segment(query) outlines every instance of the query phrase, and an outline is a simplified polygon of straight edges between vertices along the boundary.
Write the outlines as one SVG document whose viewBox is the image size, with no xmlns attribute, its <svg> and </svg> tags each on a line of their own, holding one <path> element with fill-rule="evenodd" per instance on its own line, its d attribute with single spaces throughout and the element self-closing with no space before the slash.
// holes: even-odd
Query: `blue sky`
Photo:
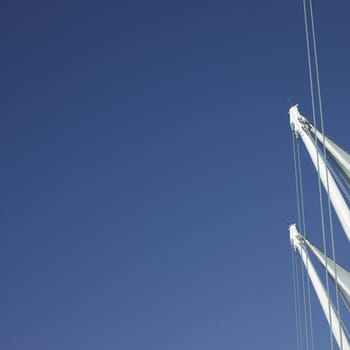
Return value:
<svg viewBox="0 0 350 350">
<path fill-rule="evenodd" d="M 296 212 L 292 149 L 288 117 L 289 100 L 308 116 L 311 110 L 302 6 L 302 1 L 110 1 L 4 1 L 1 7 L 1 105 L 2 125 L 0 129 L 2 169 L 1 174 L 1 253 L 2 299 L 0 347 L 4 349 L 168 350 L 245 349 L 296 349 L 290 251 L 287 224 L 296 220 Z M 350 150 L 348 135 L 350 124 L 348 116 L 350 7 L 348 1 L 314 1 L 326 126 L 329 135 Z M 312 198 L 317 185 L 314 172 L 305 161 L 308 224 L 316 229 L 319 210 Z M 319 332 L 317 349 L 327 349 L 327 332 Z M 327 329 L 315 302 L 316 329 Z M 345 243 L 338 250 L 346 256 Z"/>
</svg>

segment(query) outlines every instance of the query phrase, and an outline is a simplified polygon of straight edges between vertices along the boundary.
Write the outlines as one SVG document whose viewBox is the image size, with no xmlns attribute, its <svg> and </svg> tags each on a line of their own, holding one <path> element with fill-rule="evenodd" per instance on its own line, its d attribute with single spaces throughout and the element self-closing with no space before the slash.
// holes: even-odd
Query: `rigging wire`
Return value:
<svg viewBox="0 0 350 350">
<path fill-rule="evenodd" d="M 325 160 L 325 162 L 330 173 L 334 178 L 337 184 L 348 201 L 350 201 L 350 194 L 347 188 L 342 181 L 337 173 L 334 169 L 331 163 L 327 160 Z M 336 288 L 337 298 L 338 298 L 337 303 L 337 315 L 344 331 L 346 336 L 350 339 L 350 334 L 346 326 L 341 318 L 340 309 L 340 305 L 338 305 L 339 295 L 339 294 L 337 290 L 338 284 L 337 282 Z M 315 144 L 315 140 L 310 136 L 311 140 L 314 142 L 315 148 L 317 148 L 320 153 L 321 151 L 319 148 L 318 144 L 319 143 Z M 308 156 L 306 158 L 309 160 L 311 166 L 314 166 L 313 165 L 310 158 L 308 157 L 310 155 L 306 152 L 304 153 Z M 341 346 L 343 346 L 342 339 L 341 337 Z M 335 266 L 335 269 L 337 269 L 337 266 Z M 341 334 L 340 332 L 341 336 L 342 338 L 342 332 Z"/>
<path fill-rule="evenodd" d="M 301 318 L 302 310 L 301 312 L 300 290 L 299 273 L 298 269 L 298 265 L 296 262 L 295 266 L 296 272 L 296 284 L 298 304 L 298 315 L 299 327 L 300 339 L 300 343 L 301 349 L 303 348 L 302 343 L 303 345 L 303 341 L 302 322 Z M 301 269 L 303 268 L 302 265 L 301 259 L 300 258 L 301 265 Z"/>
<path fill-rule="evenodd" d="M 329 191 L 329 172 L 334 176 L 335 180 L 345 196 L 350 200 L 350 196 L 348 192 L 338 176 L 331 165 L 327 159 L 323 159 L 326 165 L 326 185 L 328 197 L 328 210 L 330 229 L 331 237 L 331 241 L 332 257 L 333 261 L 336 262 L 335 246 L 334 241 L 334 237 L 333 220 L 330 200 Z M 341 321 L 340 304 L 339 299 L 339 290 L 337 274 L 337 264 L 335 263 L 334 266 L 334 280 L 336 291 L 336 300 L 337 314 L 340 321 Z M 342 340 L 343 335 L 341 329 L 341 322 L 339 323 L 340 345 L 340 349 L 343 350 L 343 338 Z M 316 138 L 315 140 L 313 140 L 314 144 L 317 149 L 317 153 L 321 153 L 318 146 Z M 328 264 L 327 260 L 325 266 L 326 270 L 326 274 L 328 277 L 327 268 L 327 264 Z M 327 255 L 327 249 L 324 250 L 325 255 Z M 324 147 L 323 152 L 326 152 Z M 324 158 L 325 153 L 323 155 Z"/>
<path fill-rule="evenodd" d="M 297 348 L 299 350 L 301 349 L 301 346 L 299 336 L 300 338 L 299 331 L 299 316 L 298 309 L 297 304 L 298 306 L 297 298 L 298 296 L 296 286 L 296 280 L 297 276 L 296 275 L 295 258 L 294 254 L 295 255 L 293 247 L 291 247 L 292 263 L 293 282 L 294 298 L 295 317 L 296 325 Z"/>
<path fill-rule="evenodd" d="M 306 232 L 305 213 L 304 204 L 303 181 L 301 168 L 300 151 L 299 142 L 297 142 L 297 154 L 299 182 L 300 182 L 300 190 L 301 208 L 303 228 L 303 236 L 306 237 Z M 308 307 L 309 317 L 310 329 L 311 349 L 314 350 L 314 340 L 313 329 L 312 312 L 311 301 L 310 284 L 310 280 L 307 274 L 307 281 L 308 303 Z M 307 324 L 307 316 L 305 291 L 304 280 L 304 273 L 302 274 L 303 282 L 303 286 L 304 308 L 304 313 L 306 329 L 306 334 L 309 334 Z M 306 269 L 308 273 L 309 268 L 308 263 L 308 259 L 306 262 Z M 308 344 L 307 347 L 308 349 Z"/>
<path fill-rule="evenodd" d="M 316 123 L 316 118 L 315 103 L 313 83 L 312 69 L 311 60 L 310 46 L 309 37 L 309 32 L 308 28 L 309 28 L 307 12 L 306 4 L 306 0 L 303 0 L 304 15 L 305 29 L 307 48 L 309 74 L 310 88 L 312 108 L 313 122 L 315 128 L 317 128 Z M 317 165 L 318 181 L 319 197 L 321 217 L 322 232 L 323 244 L 323 248 L 325 255 L 327 250 L 326 245 L 325 233 L 324 214 L 323 207 L 322 192 L 320 176 L 319 169 L 319 154 L 317 151 Z M 326 286 L 328 302 L 329 323 L 330 341 L 332 350 L 334 349 L 333 341 L 332 328 L 331 307 L 329 295 L 329 281 L 327 271 L 326 272 Z M 310 6 L 311 8 L 311 1 Z"/>
<path fill-rule="evenodd" d="M 328 162 L 328 165 L 327 165 L 330 171 L 336 182 L 340 188 L 342 192 L 349 202 L 350 200 L 350 195 L 347 189 L 343 183 L 338 175 L 330 164 Z"/>
<path fill-rule="evenodd" d="M 302 231 L 303 229 L 303 236 L 305 236 L 305 218 L 303 200 L 303 190 L 301 172 L 300 155 L 299 138 L 297 141 L 297 154 L 298 174 L 299 186 L 301 211 L 302 223 L 298 224 L 300 228 L 303 225 Z M 306 349 L 308 350 L 309 344 L 309 333 L 308 329 L 307 312 L 306 298 L 305 289 L 305 277 L 304 268 L 303 268 L 301 259 L 300 259 L 302 275 L 301 277 L 302 279 L 302 284 L 303 304 L 305 332 Z"/>
<path fill-rule="evenodd" d="M 327 160 L 326 159 L 326 164 L 328 169 L 339 187 L 341 191 L 348 201 L 350 202 L 350 195 L 349 190 L 348 190 L 346 185 L 343 182 L 340 177 L 334 169 L 332 164 Z M 305 149 L 304 152 L 305 156 L 306 154 L 306 159 L 307 159 L 310 166 L 313 167 L 313 164 L 311 159 L 309 155 Z M 313 142 L 314 142 L 314 140 L 311 135 L 310 137 Z M 314 146 L 317 148 L 318 148 L 318 144 Z M 300 149 L 303 150 L 303 148 Z"/>
<path fill-rule="evenodd" d="M 325 134 L 324 127 L 323 110 L 321 90 L 319 72 L 317 48 L 315 30 L 313 10 L 312 0 L 309 0 L 310 14 L 312 34 L 313 44 L 313 49 L 315 65 L 316 80 L 317 84 L 318 100 L 319 109 L 321 126 L 323 149 L 323 157 L 326 162 L 326 158 L 327 159 L 325 143 Z M 334 261 L 336 261 L 335 256 L 334 232 L 333 225 L 333 219 L 330 200 L 329 189 L 329 180 L 328 169 L 326 166 L 326 180 L 328 204 L 328 211 L 330 228 L 331 238 L 331 242 L 332 256 Z M 335 263 L 335 278 L 336 294 L 336 298 L 338 317 L 340 318 L 339 294 L 338 289 L 337 268 Z M 339 323 L 340 342 L 340 346 L 341 350 L 343 350 L 342 334 L 341 329 L 341 324 Z M 330 299 L 329 301 L 329 310 L 330 308 Z"/>
<path fill-rule="evenodd" d="M 316 82 L 319 114 L 321 123 L 321 130 L 323 142 L 323 153 L 317 150 L 317 162 L 318 186 L 320 209 L 322 231 L 323 249 L 324 254 L 327 255 L 327 250 L 325 222 L 325 209 L 324 205 L 320 174 L 320 165 L 319 156 L 325 161 L 326 167 L 326 190 L 328 197 L 328 216 L 331 234 L 332 254 L 333 260 L 336 261 L 335 254 L 333 219 L 329 191 L 329 177 L 326 151 L 325 144 L 325 138 L 323 116 L 323 111 L 319 73 L 315 29 L 312 0 L 309 0 L 309 8 L 307 11 L 306 0 L 303 1 L 306 41 L 307 46 L 308 66 L 312 107 L 313 123 L 316 129 L 316 121 L 315 95 L 314 86 L 314 79 Z M 300 228 L 302 223 L 303 236 L 306 235 L 305 215 L 303 193 L 302 174 L 301 169 L 299 143 L 297 148 L 298 152 L 296 158 L 294 134 L 293 132 L 293 148 L 295 171 L 296 190 L 298 217 L 298 224 Z M 296 263 L 294 254 L 292 254 L 293 272 L 296 316 L 297 336 L 297 342 L 298 348 L 302 348 L 303 338 L 301 316 L 301 310 L 298 268 Z M 326 287 L 328 303 L 329 325 L 331 350 L 334 350 L 334 342 L 332 330 L 332 323 L 331 304 L 329 286 L 329 277 L 327 271 L 327 259 L 326 261 Z M 303 267 L 301 262 L 304 313 L 305 333 L 306 349 L 308 350 L 308 346 L 309 342 L 308 337 L 309 333 L 308 328 L 306 305 L 304 273 Z M 337 308 L 337 313 L 339 318 L 340 348 L 343 349 L 340 312 L 337 272 L 335 266 L 335 277 Z M 309 307 L 311 344 L 312 350 L 314 349 L 312 317 L 310 290 L 310 282 L 308 277 L 308 297 Z M 313 45 L 314 73 L 311 60 L 310 37 Z M 317 145 L 316 133 L 315 135 L 315 145 Z M 309 34 L 309 27 L 311 27 L 311 34 Z M 336 176 L 337 183 L 340 179 Z M 308 272 L 308 265 L 306 269 Z"/>
<path fill-rule="evenodd" d="M 293 151 L 294 163 L 295 181 L 296 193 L 297 207 L 298 225 L 300 227 L 301 218 L 300 209 L 299 190 L 299 185 L 297 167 L 296 146 L 295 145 L 295 138 L 294 131 L 292 135 L 293 145 Z"/>
<path fill-rule="evenodd" d="M 297 337 L 299 349 L 302 349 L 302 330 L 301 313 L 301 309 L 299 285 L 299 277 L 297 265 L 293 259 L 294 264 L 293 266 L 295 269 L 295 278 L 294 276 L 295 284 L 295 304 L 297 323 Z M 294 132 L 292 133 L 293 149 L 294 167 L 295 177 L 296 199 L 297 203 L 298 225 L 300 228 L 301 219 L 300 208 L 299 189 L 299 185 L 297 167 L 297 159 L 296 154 L 295 137 Z M 294 259 L 294 252 L 293 257 Z M 292 251 L 293 253 L 293 248 Z"/>
<path fill-rule="evenodd" d="M 317 52 L 314 20 L 313 11 L 312 0 L 309 0 L 309 5 L 311 24 L 313 47 L 313 53 L 315 64 L 315 70 L 317 86 L 318 101 L 321 124 L 322 137 L 323 141 L 323 158 L 325 162 L 327 162 L 326 157 L 325 138 L 323 116 L 323 112 L 321 92 L 320 83 Z M 307 40 L 308 60 L 309 65 L 310 87 L 312 98 L 312 104 L 314 123 L 316 129 L 315 108 L 311 64 L 310 49 L 307 18 L 306 2 L 303 0 L 304 8 L 305 27 Z M 326 169 L 326 184 L 328 203 L 328 215 L 331 234 L 332 252 L 333 260 L 336 261 L 335 253 L 333 221 L 329 191 L 329 178 L 328 169 Z M 319 188 L 321 212 L 322 230 L 324 253 L 327 254 L 326 241 L 324 231 L 324 214 L 320 181 L 320 175 L 319 178 Z M 337 272 L 335 267 L 335 274 L 336 296 L 338 317 L 340 318 L 340 311 L 339 300 L 338 285 Z M 332 325 L 331 314 L 330 316 L 330 335 L 332 348 L 333 348 Z M 339 322 L 340 346 L 343 350 L 341 326 Z M 326 271 L 327 294 L 329 299 L 329 290 L 328 275 Z M 317 156 L 318 174 L 319 172 L 319 155 L 317 152 Z M 330 313 L 330 300 L 328 300 L 329 306 L 329 315 Z M 315 144 L 316 142 L 316 134 L 315 136 Z M 326 270 L 327 268 L 327 262 L 326 264 Z"/>
<path fill-rule="evenodd" d="M 309 348 L 309 332 L 308 327 L 307 308 L 306 302 L 305 285 L 305 276 L 302 259 L 300 259 L 301 270 L 302 274 L 301 278 L 302 282 L 302 288 L 303 302 L 304 320 L 305 332 L 305 336 L 306 350 L 310 349 Z"/>
<path fill-rule="evenodd" d="M 347 337 L 350 338 L 350 334 L 347 328 L 342 319 L 340 319 L 340 321 Z"/>
</svg>

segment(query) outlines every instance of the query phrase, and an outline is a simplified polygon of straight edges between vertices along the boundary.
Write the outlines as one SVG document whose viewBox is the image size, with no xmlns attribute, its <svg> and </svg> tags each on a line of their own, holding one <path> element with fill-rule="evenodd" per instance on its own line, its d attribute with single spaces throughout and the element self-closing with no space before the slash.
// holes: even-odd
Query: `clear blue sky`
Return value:
<svg viewBox="0 0 350 350">
<path fill-rule="evenodd" d="M 0 15 L 1 59 L 1 242 L 0 246 L 1 276 L 0 348 L 11 350 L 161 350 L 296 349 L 290 254 L 287 224 L 296 220 L 292 149 L 288 118 L 289 99 L 307 115 L 311 112 L 302 6 L 302 1 L 182 1 L 12 1 L 2 1 Z M 314 1 L 326 122 L 330 135 L 350 150 L 348 103 L 350 74 L 349 67 L 350 6 L 348 1 Z M 316 186 L 314 174 L 309 166 L 310 184 Z"/>
</svg>

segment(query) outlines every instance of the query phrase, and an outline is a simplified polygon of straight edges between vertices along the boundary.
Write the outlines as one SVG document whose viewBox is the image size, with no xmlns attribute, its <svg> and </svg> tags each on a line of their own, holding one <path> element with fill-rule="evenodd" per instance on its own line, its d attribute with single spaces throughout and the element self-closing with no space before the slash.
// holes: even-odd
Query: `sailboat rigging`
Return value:
<svg viewBox="0 0 350 350">
<path fill-rule="evenodd" d="M 291 128 L 295 137 L 302 140 L 315 168 L 319 175 L 321 181 L 335 212 L 348 239 L 350 240 L 350 210 L 338 186 L 334 177 L 329 169 L 331 165 L 327 162 L 319 145 L 324 146 L 330 158 L 339 170 L 345 182 L 349 185 L 350 154 L 337 145 L 327 137 L 322 135 L 298 110 L 298 106 L 292 106 L 289 111 Z M 289 227 L 291 245 L 294 250 L 299 253 L 303 262 L 305 269 L 317 295 L 324 313 L 330 325 L 332 333 L 340 349 L 346 350 L 350 349 L 349 341 L 341 321 L 340 316 L 330 299 L 329 294 L 324 287 L 310 259 L 308 250 L 313 254 L 326 270 L 330 278 L 334 281 L 341 296 L 349 310 L 350 308 L 350 272 L 345 269 L 323 253 L 306 238 L 303 234 L 299 232 L 295 224 Z M 311 136 L 314 135 L 315 139 Z"/>
<path fill-rule="evenodd" d="M 320 83 L 314 18 L 312 0 L 303 0 L 303 5 L 310 86 L 312 113 L 312 123 L 300 113 L 297 105 L 290 107 L 289 111 L 290 123 L 293 135 L 293 144 L 298 216 L 298 224 L 289 225 L 289 233 L 292 250 L 292 254 L 297 340 L 298 349 L 301 350 L 304 336 L 307 350 L 311 343 L 311 350 L 314 350 L 313 329 L 310 298 L 310 282 L 314 289 L 324 314 L 329 325 L 331 350 L 335 341 L 340 350 L 350 350 L 350 337 L 342 320 L 340 309 L 340 297 L 344 302 L 345 306 L 350 310 L 350 272 L 336 262 L 333 226 L 333 211 L 337 217 L 346 237 L 350 242 L 350 210 L 348 204 L 350 200 L 350 195 L 346 188 L 350 188 L 350 154 L 325 135 L 323 119 L 323 112 Z M 295 149 L 295 139 L 301 140 L 317 172 L 320 204 L 323 246 L 323 252 L 306 237 L 305 219 L 303 197 L 303 190 L 298 141 L 297 146 L 298 153 Z M 305 332 L 302 332 L 301 310 L 299 296 L 299 280 L 297 268 L 295 264 L 294 254 L 299 255 L 303 266 L 302 273 L 302 282 Z M 324 213 L 327 208 L 330 227 L 330 234 L 332 257 L 328 256 L 327 251 L 325 223 L 326 219 Z M 324 286 L 311 260 L 312 255 L 317 259 L 325 271 L 326 282 Z M 309 315 L 311 319 L 307 319 L 305 286 L 304 281 L 304 271 L 306 271 L 308 287 Z M 331 299 L 329 285 L 329 279 L 335 284 L 335 304 Z M 316 108 L 319 113 L 320 129 L 319 131 L 316 124 Z M 324 206 L 322 186 L 328 200 L 326 209 Z M 310 332 L 311 342 L 308 338 Z"/>
</svg>

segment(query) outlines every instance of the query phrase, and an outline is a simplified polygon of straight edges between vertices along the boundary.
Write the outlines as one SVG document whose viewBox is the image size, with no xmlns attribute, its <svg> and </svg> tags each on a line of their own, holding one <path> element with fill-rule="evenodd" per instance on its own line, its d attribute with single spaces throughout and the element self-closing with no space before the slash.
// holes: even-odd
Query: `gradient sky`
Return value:
<svg viewBox="0 0 350 350">
<path fill-rule="evenodd" d="M 1 4 L 1 151 L 1 277 L 0 348 L 8 350 L 161 350 L 296 349 L 290 250 L 287 223 L 296 221 L 296 207 L 291 137 L 288 116 L 289 100 L 309 117 L 311 111 L 302 1 L 157 0 L 153 1 L 6 1 Z M 314 0 L 326 131 L 340 144 L 349 150 L 350 5 L 347 1 Z M 318 203 L 311 198 L 317 188 L 315 173 L 305 161 L 308 223 L 313 227 L 319 219 Z M 325 321 L 315 301 L 315 333 L 318 350 L 329 348 Z M 346 241 L 338 250 L 346 256 Z"/>
</svg>

